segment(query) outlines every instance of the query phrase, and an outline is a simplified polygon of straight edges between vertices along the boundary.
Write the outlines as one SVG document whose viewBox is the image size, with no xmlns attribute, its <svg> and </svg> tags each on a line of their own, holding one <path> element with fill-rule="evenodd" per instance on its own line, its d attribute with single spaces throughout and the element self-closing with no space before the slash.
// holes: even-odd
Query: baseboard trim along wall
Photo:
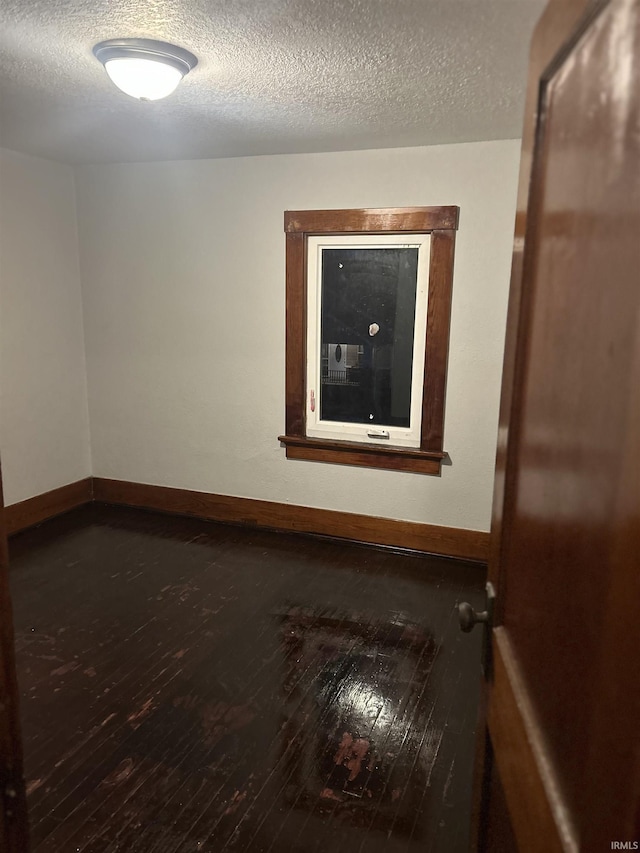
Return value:
<svg viewBox="0 0 640 853">
<path fill-rule="evenodd" d="M 371 544 L 397 547 L 479 561 L 487 561 L 489 534 L 485 532 L 453 528 L 273 502 L 98 478 L 94 478 L 94 500 L 108 503 L 139 507 L 219 521 L 236 523 L 278 530 L 317 534 Z"/>
<path fill-rule="evenodd" d="M 18 532 L 54 516 L 92 501 L 155 510 L 168 513 L 284 531 L 316 534 L 370 544 L 403 548 L 422 552 L 483 562 L 487 561 L 489 536 L 486 532 L 440 526 L 288 504 L 101 478 L 89 478 L 7 507 L 5 513 L 9 535 Z"/>
<path fill-rule="evenodd" d="M 79 481 L 66 485 L 6 507 L 5 512 L 5 520 L 9 536 L 56 516 L 92 501 L 93 491 L 92 477 L 88 477 Z"/>
</svg>

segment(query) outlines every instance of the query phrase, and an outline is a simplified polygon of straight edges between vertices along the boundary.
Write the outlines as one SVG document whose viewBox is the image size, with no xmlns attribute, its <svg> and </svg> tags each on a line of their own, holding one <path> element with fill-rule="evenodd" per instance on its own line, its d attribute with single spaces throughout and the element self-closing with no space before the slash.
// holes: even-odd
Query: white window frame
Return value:
<svg viewBox="0 0 640 853">
<path fill-rule="evenodd" d="M 306 436 L 311 437 L 407 448 L 420 448 L 425 358 L 431 240 L 431 233 L 405 233 L 399 234 L 320 235 L 308 237 L 307 252 L 307 306 L 306 341 L 307 363 Z M 415 309 L 410 414 L 409 428 L 378 424 L 372 425 L 320 420 L 321 363 L 320 331 L 322 287 L 322 251 L 331 248 L 369 249 L 418 248 L 416 305 Z"/>
</svg>

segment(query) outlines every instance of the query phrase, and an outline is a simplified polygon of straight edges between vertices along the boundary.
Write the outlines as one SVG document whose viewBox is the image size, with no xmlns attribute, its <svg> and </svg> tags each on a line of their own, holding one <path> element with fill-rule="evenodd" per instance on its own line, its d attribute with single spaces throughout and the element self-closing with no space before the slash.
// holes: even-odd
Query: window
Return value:
<svg viewBox="0 0 640 853">
<path fill-rule="evenodd" d="M 454 244 L 458 207 L 429 207 L 425 208 L 285 212 L 287 275 L 286 434 L 280 437 L 290 458 L 389 468 L 438 475 L 443 457 L 443 426 Z"/>
<path fill-rule="evenodd" d="M 378 235 L 309 237 L 307 248 L 307 388 L 306 435 L 312 437 L 419 448 L 427 308 L 429 234 L 401 235 Z"/>
</svg>

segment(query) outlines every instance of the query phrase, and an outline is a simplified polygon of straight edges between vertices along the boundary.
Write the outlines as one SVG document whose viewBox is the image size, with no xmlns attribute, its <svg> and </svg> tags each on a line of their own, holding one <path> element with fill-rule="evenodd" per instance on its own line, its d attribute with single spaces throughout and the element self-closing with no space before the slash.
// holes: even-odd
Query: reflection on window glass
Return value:
<svg viewBox="0 0 640 853">
<path fill-rule="evenodd" d="M 405 427 L 410 427 L 411 392 L 418 257 L 418 248 L 393 248 L 322 249 L 320 419 L 326 421 Z"/>
</svg>

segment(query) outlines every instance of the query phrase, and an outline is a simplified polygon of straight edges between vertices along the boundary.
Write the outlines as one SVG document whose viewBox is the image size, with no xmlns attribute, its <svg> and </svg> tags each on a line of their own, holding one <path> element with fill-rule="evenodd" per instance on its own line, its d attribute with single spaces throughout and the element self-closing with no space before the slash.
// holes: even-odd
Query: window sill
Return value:
<svg viewBox="0 0 640 853">
<path fill-rule="evenodd" d="M 286 446 L 286 458 L 292 459 L 396 470 L 439 476 L 443 459 L 448 455 L 444 452 L 427 451 L 352 442 L 314 439 L 304 437 L 281 435 L 278 440 Z"/>
</svg>

